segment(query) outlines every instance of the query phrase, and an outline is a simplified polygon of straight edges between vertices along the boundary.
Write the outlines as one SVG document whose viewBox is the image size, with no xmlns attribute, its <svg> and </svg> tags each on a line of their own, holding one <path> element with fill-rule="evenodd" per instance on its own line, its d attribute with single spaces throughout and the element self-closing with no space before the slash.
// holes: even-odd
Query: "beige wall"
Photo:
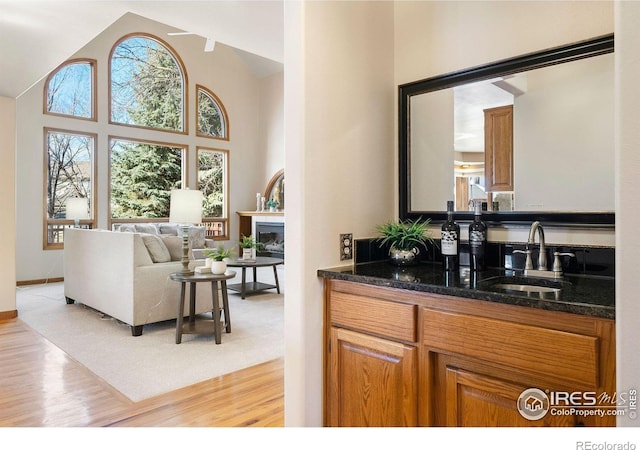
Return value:
<svg viewBox="0 0 640 450">
<path fill-rule="evenodd" d="M 638 389 L 640 385 L 640 354 L 637 349 L 640 338 L 640 301 L 638 301 L 638 285 L 637 281 L 640 277 L 638 226 L 640 216 L 638 212 L 640 193 L 640 154 L 638 147 L 640 140 L 640 111 L 638 107 L 640 100 L 640 92 L 637 82 L 640 76 L 640 59 L 638 59 L 640 36 L 640 2 L 616 1 L 616 122 L 617 126 L 616 163 L 617 184 L 616 227 L 616 317 L 617 339 L 617 384 L 618 392 L 633 388 Z M 622 417 L 617 420 L 619 425 L 638 427 L 638 419 L 632 420 L 628 417 Z"/>
<path fill-rule="evenodd" d="M 263 119 L 259 122 L 260 130 L 260 149 L 264 154 L 264 160 L 262 178 L 263 183 L 261 192 L 264 194 L 264 190 L 269 181 L 276 172 L 284 168 L 284 73 L 281 72 L 274 75 L 267 77 L 260 82 L 260 92 L 259 117 Z"/>
<path fill-rule="evenodd" d="M 15 263 L 15 233 L 16 229 L 15 218 L 15 100 L 0 96 L 0 157 L 2 161 L 0 165 L 0 221 L 0 313 L 16 310 L 15 283 L 16 276 Z"/>
<path fill-rule="evenodd" d="M 231 194 L 229 208 L 231 239 L 237 240 L 238 224 L 236 211 L 255 208 L 255 193 L 263 191 L 270 176 L 263 169 L 270 164 L 268 158 L 274 158 L 281 169 L 284 153 L 282 142 L 274 135 L 282 134 L 283 111 L 282 102 L 283 89 L 277 75 L 263 81 L 254 76 L 233 49 L 218 42 L 212 53 L 203 52 L 204 40 L 196 36 L 167 36 L 172 28 L 130 13 L 113 24 L 80 50 L 73 56 L 97 59 L 98 69 L 98 121 L 70 121 L 41 113 L 44 79 L 37 83 L 17 100 L 17 202 L 18 206 L 17 249 L 17 281 L 62 277 L 62 250 L 42 251 L 43 217 L 43 127 L 50 127 L 100 133 L 97 144 L 98 178 L 98 228 L 107 228 L 108 182 L 108 136 L 127 136 L 155 141 L 189 145 L 188 185 L 193 188 L 196 184 L 195 162 L 197 146 L 229 150 Z M 167 42 L 179 55 L 187 70 L 188 89 L 190 93 L 188 127 L 193 132 L 190 136 L 108 124 L 108 81 L 107 77 L 108 59 L 112 47 L 121 37 L 134 32 L 148 32 Z M 213 91 L 223 103 L 229 118 L 229 141 L 195 137 L 195 84 L 203 85 Z M 262 125 L 261 114 L 263 110 L 274 114 L 273 120 Z M 264 89 L 270 89 L 269 94 L 263 94 Z"/>
<path fill-rule="evenodd" d="M 339 233 L 352 233 L 356 236 L 370 236 L 375 224 L 394 217 L 394 190 L 393 163 L 395 156 L 393 122 L 394 106 L 393 57 L 393 4 L 388 2 L 285 2 L 285 117 L 287 221 L 287 285 L 285 311 L 285 421 L 288 426 L 316 426 L 321 424 L 322 392 L 322 288 L 316 274 L 317 268 L 339 265 Z"/>
</svg>

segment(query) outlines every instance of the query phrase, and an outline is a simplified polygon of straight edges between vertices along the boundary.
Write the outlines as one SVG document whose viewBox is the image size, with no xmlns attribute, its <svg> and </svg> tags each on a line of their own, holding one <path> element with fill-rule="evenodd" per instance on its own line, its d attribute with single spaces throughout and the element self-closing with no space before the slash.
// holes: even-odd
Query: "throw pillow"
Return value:
<svg viewBox="0 0 640 450">
<path fill-rule="evenodd" d="M 135 224 L 135 230 L 140 233 L 154 234 L 158 234 L 158 231 L 155 225 L 150 223 L 148 224 Z"/>
<path fill-rule="evenodd" d="M 171 261 L 171 255 L 169 251 L 163 241 L 157 235 L 151 234 L 141 234 L 142 239 L 153 262 L 156 263 L 160 263 L 167 262 Z"/>
<path fill-rule="evenodd" d="M 164 223 L 160 223 L 159 225 L 158 223 L 158 230 L 160 234 L 176 236 L 178 236 L 178 230 L 179 226 L 175 224 Z"/>
<path fill-rule="evenodd" d="M 135 225 L 136 224 L 120 224 L 118 228 L 117 227 L 117 231 L 122 232 L 136 232 Z"/>
<path fill-rule="evenodd" d="M 169 235 L 165 235 L 161 234 L 160 237 L 167 248 L 169 252 L 171 257 L 171 261 L 182 261 L 182 238 L 177 236 Z"/>
</svg>

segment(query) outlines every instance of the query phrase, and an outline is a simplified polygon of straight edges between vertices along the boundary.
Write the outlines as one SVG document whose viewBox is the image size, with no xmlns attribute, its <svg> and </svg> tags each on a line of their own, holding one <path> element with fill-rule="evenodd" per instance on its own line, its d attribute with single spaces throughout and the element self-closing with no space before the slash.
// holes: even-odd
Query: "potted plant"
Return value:
<svg viewBox="0 0 640 450">
<path fill-rule="evenodd" d="M 254 259 L 253 250 L 255 248 L 259 248 L 262 244 L 258 242 L 250 235 L 248 236 L 242 235 L 239 245 L 242 250 L 242 260 L 249 260 Z"/>
<path fill-rule="evenodd" d="M 409 265 L 416 264 L 418 260 L 417 256 L 420 252 L 420 246 L 426 250 L 428 243 L 434 243 L 429 229 L 430 219 L 423 220 L 420 218 L 413 221 L 390 221 L 376 226 L 376 230 L 380 235 L 377 239 L 381 247 L 388 245 L 390 258 L 391 262 L 397 265 Z"/>
<path fill-rule="evenodd" d="M 209 248 L 202 250 L 206 257 L 212 261 L 210 265 L 212 274 L 223 274 L 226 272 L 227 264 L 225 260 L 226 259 L 231 257 L 231 249 L 227 249 L 221 244 L 216 248 Z"/>
<path fill-rule="evenodd" d="M 279 205 L 279 203 L 273 196 L 266 204 L 266 205 L 269 209 L 270 212 L 277 212 L 277 209 Z"/>
</svg>

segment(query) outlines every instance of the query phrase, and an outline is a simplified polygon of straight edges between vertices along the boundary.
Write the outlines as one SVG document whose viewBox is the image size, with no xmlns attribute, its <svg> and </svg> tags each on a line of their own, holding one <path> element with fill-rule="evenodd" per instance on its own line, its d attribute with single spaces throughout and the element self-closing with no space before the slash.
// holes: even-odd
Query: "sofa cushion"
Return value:
<svg viewBox="0 0 640 450">
<path fill-rule="evenodd" d="M 181 261 L 182 257 L 182 237 L 177 236 L 160 234 L 159 236 L 167 248 L 169 252 L 171 257 L 171 261 Z"/>
<path fill-rule="evenodd" d="M 156 263 L 168 262 L 171 261 L 171 255 L 168 249 L 162 239 L 158 235 L 152 234 L 141 234 L 142 239 L 153 262 Z"/>
</svg>

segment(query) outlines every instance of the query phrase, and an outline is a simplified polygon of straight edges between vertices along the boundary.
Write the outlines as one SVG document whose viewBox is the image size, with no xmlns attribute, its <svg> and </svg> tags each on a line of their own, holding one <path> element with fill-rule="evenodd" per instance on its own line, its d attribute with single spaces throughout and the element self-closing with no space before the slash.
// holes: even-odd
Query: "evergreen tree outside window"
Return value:
<svg viewBox="0 0 640 450">
<path fill-rule="evenodd" d="M 227 196 L 228 176 L 228 151 L 201 147 L 200 146 L 197 150 L 198 174 L 198 189 L 203 192 L 204 199 L 203 212 L 204 222 L 207 228 L 207 236 L 213 238 L 228 238 L 227 228 L 228 194 Z"/>
<path fill-rule="evenodd" d="M 145 142 L 120 138 L 112 138 L 110 142 L 111 184 L 110 201 L 111 219 L 168 218 L 170 206 L 170 190 L 175 189 L 180 189 L 184 182 L 183 162 L 186 151 L 185 147 L 169 144 Z"/>
<path fill-rule="evenodd" d="M 73 220 L 66 217 L 66 203 L 69 198 L 76 197 L 87 198 L 91 219 L 84 225 L 91 227 L 95 218 L 93 212 L 95 185 L 94 168 L 96 135 L 63 130 L 45 129 L 45 164 L 46 172 L 45 207 L 46 211 L 45 232 L 45 248 L 61 248 L 63 241 L 63 234 L 64 228 L 73 225 Z"/>
<path fill-rule="evenodd" d="M 96 62 L 92 60 L 72 60 L 64 64 L 53 72 L 48 78 L 45 84 L 45 113 L 66 115 L 78 118 L 95 120 L 95 68 Z"/>
<path fill-rule="evenodd" d="M 201 136 L 227 140 L 229 139 L 228 132 L 228 121 L 226 116 L 226 112 L 221 102 L 215 94 L 203 86 L 196 86 L 197 98 L 197 135 Z"/>
<path fill-rule="evenodd" d="M 114 47 L 110 60 L 110 119 L 113 123 L 180 132 L 186 132 L 185 109 L 186 76 L 182 65 L 166 44 L 162 43 L 156 38 L 141 35 L 125 38 Z"/>
</svg>

